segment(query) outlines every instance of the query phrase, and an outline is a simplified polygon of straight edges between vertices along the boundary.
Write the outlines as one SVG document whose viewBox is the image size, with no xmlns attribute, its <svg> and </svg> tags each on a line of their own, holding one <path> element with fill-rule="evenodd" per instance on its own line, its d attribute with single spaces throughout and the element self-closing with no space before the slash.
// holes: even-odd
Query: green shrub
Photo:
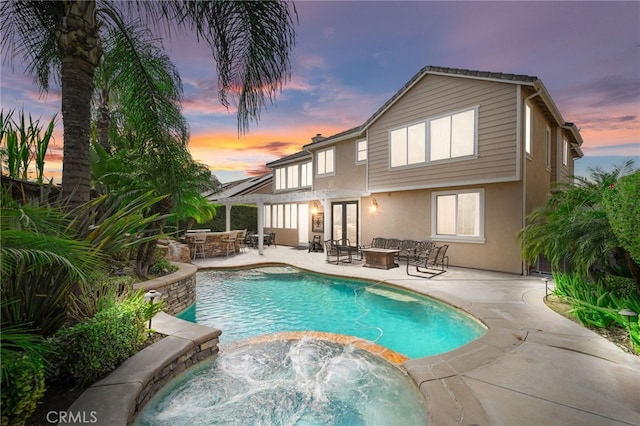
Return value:
<svg viewBox="0 0 640 426">
<path fill-rule="evenodd" d="M 55 364 L 57 368 L 57 378 L 64 380 L 70 379 L 79 384 L 85 385 L 93 383 L 100 377 L 115 369 L 119 364 L 134 354 L 146 338 L 145 325 L 149 309 L 148 304 L 144 303 L 139 293 L 135 298 L 98 312 L 93 318 L 74 326 L 61 329 L 51 338 L 51 343 L 56 354 Z"/>
<path fill-rule="evenodd" d="M 132 297 L 134 279 L 130 276 L 109 276 L 97 274 L 86 282 L 78 284 L 78 291 L 70 297 L 68 311 L 69 317 L 75 321 L 80 322 L 93 317 L 96 313 L 110 308 L 119 303 L 125 302 L 128 298 Z"/>
<path fill-rule="evenodd" d="M 180 268 L 171 264 L 166 258 L 162 257 L 151 266 L 149 270 L 150 273 L 156 275 L 165 275 L 176 271 Z"/>
<path fill-rule="evenodd" d="M 37 402 L 45 393 L 45 368 L 42 363 L 22 352 L 12 352 L 8 351 L 3 353 L 2 364 L 2 376 L 0 409 L 2 426 L 24 425 L 35 409 Z"/>
<path fill-rule="evenodd" d="M 608 274 L 607 273 L 604 279 L 604 283 L 607 289 L 617 296 L 626 296 L 637 295 L 636 290 L 636 284 L 634 279 L 632 278 L 625 277 Z"/>
<path fill-rule="evenodd" d="M 640 315 L 640 297 L 634 292 L 633 292 L 621 297 L 612 296 L 612 300 L 614 304 L 614 309 L 616 313 L 616 320 L 619 324 L 627 329 L 630 335 L 631 342 L 633 343 L 636 352 L 640 353 L 640 326 L 638 322 L 639 317 L 637 316 L 629 318 L 618 313 L 623 310 L 627 309 L 637 313 Z"/>
<path fill-rule="evenodd" d="M 252 205 L 234 205 L 231 210 L 230 227 L 231 230 L 240 229 L 257 230 L 257 207 Z M 197 228 L 208 228 L 215 232 L 216 231 L 221 232 L 226 230 L 226 209 L 222 208 L 218 208 L 215 217 L 210 221 L 198 224 Z"/>
<path fill-rule="evenodd" d="M 583 278 L 578 275 L 562 274 L 554 274 L 554 280 L 556 284 L 555 294 L 564 297 L 572 306 L 571 312 L 582 324 L 605 328 L 617 320 L 617 312 L 613 309 L 614 305 L 611 294 L 602 283 L 592 283 Z"/>
</svg>

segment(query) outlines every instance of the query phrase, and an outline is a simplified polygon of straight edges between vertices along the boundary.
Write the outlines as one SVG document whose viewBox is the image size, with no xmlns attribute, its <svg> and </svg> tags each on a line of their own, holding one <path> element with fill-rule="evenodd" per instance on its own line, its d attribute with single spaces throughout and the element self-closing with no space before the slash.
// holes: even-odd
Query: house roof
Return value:
<svg viewBox="0 0 640 426">
<path fill-rule="evenodd" d="M 227 183 L 223 185 L 222 190 L 205 196 L 210 201 L 218 201 L 222 199 L 250 194 L 271 182 L 273 174 L 269 173 L 264 175 L 247 178 Z"/>
<path fill-rule="evenodd" d="M 298 161 L 307 157 L 311 158 L 310 157 L 310 153 L 304 151 L 300 151 L 295 153 L 275 160 L 271 162 L 266 164 L 267 167 L 272 168 L 275 166 L 284 164 Z"/>
</svg>

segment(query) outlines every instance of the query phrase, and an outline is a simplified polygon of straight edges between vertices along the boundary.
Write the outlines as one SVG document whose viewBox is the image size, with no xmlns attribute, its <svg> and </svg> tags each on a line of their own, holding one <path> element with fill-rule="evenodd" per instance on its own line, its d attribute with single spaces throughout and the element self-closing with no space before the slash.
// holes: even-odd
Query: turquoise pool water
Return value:
<svg viewBox="0 0 640 426">
<path fill-rule="evenodd" d="M 318 331 L 355 336 L 372 341 L 410 358 L 418 358 L 441 353 L 457 348 L 481 336 L 487 330 L 475 320 L 453 308 L 429 298 L 381 284 L 340 278 L 301 271 L 287 267 L 267 267 L 233 271 L 206 271 L 197 273 L 197 303 L 179 317 L 223 330 L 220 344 L 232 342 L 260 335 L 286 331 Z"/>
<path fill-rule="evenodd" d="M 346 426 L 425 426 L 429 423 L 427 406 L 415 383 L 399 369 L 367 351 L 334 342 L 303 338 L 299 340 L 274 341 L 225 348 L 214 360 L 204 362 L 189 370 L 160 391 L 146 406 L 136 419 L 136 426 L 192 426 L 196 425 L 281 426 L 323 426 L 327 425 Z"/>
</svg>

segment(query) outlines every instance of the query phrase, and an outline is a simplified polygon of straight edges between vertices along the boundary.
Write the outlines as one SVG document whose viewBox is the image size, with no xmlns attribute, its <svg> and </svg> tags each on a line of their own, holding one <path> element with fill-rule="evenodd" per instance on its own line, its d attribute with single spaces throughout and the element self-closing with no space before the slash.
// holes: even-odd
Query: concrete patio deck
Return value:
<svg viewBox="0 0 640 426">
<path fill-rule="evenodd" d="M 467 311 L 488 326 L 489 331 L 479 339 L 461 348 L 441 355 L 407 361 L 403 366 L 419 386 L 428 403 L 431 425 L 640 425 L 640 357 L 628 354 L 595 333 L 565 318 L 546 307 L 543 301 L 545 286 L 540 278 L 451 267 L 446 273 L 431 279 L 407 277 L 404 265 L 388 270 L 365 268 L 362 261 L 349 264 L 326 264 L 324 253 L 313 253 L 290 247 L 266 247 L 262 256 L 254 248 L 232 256 L 195 260 L 194 264 L 200 269 L 213 268 L 229 268 L 259 264 L 282 263 L 317 272 L 382 282 L 422 293 Z"/>
</svg>

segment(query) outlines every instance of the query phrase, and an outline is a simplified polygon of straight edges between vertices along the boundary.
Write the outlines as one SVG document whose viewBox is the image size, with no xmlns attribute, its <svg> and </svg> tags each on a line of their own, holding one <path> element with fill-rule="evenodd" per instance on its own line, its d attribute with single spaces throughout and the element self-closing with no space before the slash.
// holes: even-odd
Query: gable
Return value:
<svg viewBox="0 0 640 426">
<path fill-rule="evenodd" d="M 507 181 L 517 178 L 517 147 L 518 85 L 478 79 L 461 78 L 439 75 L 426 75 L 418 81 L 372 122 L 367 130 L 367 137 L 369 145 L 369 187 L 370 191 L 404 188 L 417 188 L 434 187 L 446 184 L 462 184 L 486 181 Z M 390 130 L 417 123 L 427 123 L 434 118 L 474 108 L 477 112 L 477 140 L 474 154 L 463 158 L 434 161 L 398 168 L 390 167 Z"/>
</svg>

